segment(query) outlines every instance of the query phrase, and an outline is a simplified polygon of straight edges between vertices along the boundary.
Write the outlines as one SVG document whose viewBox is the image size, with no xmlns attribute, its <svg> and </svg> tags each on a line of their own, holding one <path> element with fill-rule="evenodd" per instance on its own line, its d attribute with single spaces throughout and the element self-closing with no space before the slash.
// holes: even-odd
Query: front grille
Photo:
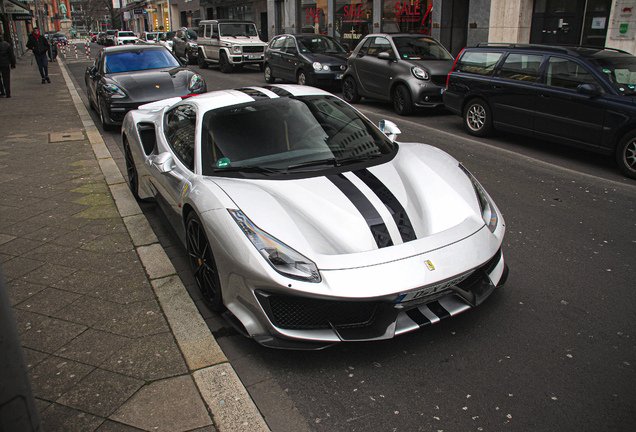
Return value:
<svg viewBox="0 0 636 432">
<path fill-rule="evenodd" d="M 243 46 L 243 52 L 246 53 L 259 53 L 264 52 L 264 47 L 262 46 Z"/>
<path fill-rule="evenodd" d="M 346 328 L 367 326 L 371 324 L 375 318 L 378 305 L 378 302 L 361 302 L 320 300 L 296 297 L 271 295 L 259 298 L 275 326 L 283 329 L 306 330 L 316 330 L 336 328 Z"/>
<path fill-rule="evenodd" d="M 329 68 L 332 71 L 337 71 L 335 72 L 347 70 L 345 65 L 330 65 Z"/>
<path fill-rule="evenodd" d="M 435 84 L 442 87 L 446 87 L 447 77 L 447 75 L 432 75 L 431 77 L 431 81 Z"/>
</svg>

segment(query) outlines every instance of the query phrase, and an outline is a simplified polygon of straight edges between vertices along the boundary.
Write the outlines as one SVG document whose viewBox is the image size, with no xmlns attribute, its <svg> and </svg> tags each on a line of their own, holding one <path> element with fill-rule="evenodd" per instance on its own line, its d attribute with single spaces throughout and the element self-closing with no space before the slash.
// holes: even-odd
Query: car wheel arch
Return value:
<svg viewBox="0 0 636 432">
<path fill-rule="evenodd" d="M 626 159 L 627 155 L 628 149 L 632 156 L 632 163 L 636 149 L 636 128 L 632 128 L 619 135 L 615 142 L 613 153 L 617 165 L 620 171 L 628 178 L 636 179 L 636 165 L 632 164 Z"/>
</svg>

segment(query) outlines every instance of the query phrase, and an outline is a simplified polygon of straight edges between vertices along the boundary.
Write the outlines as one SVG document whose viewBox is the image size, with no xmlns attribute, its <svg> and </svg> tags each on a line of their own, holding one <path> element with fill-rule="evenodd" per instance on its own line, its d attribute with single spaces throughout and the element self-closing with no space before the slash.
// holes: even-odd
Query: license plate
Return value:
<svg viewBox="0 0 636 432">
<path fill-rule="evenodd" d="M 469 273 L 450 280 L 430 286 L 428 286 L 422 289 L 400 294 L 398 298 L 393 303 L 401 303 L 416 300 L 430 295 L 439 293 L 443 291 L 447 290 L 465 280 L 471 273 Z"/>
<path fill-rule="evenodd" d="M 343 74 L 341 73 L 335 75 L 335 79 L 341 79 L 343 78 Z"/>
<path fill-rule="evenodd" d="M 249 60 L 250 59 L 258 59 L 262 56 L 258 54 L 251 54 L 247 56 Z"/>
</svg>

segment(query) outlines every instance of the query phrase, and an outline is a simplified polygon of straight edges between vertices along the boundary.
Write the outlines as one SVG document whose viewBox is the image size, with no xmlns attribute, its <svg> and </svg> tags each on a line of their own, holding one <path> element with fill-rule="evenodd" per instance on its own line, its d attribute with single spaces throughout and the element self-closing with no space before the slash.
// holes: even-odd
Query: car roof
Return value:
<svg viewBox="0 0 636 432">
<path fill-rule="evenodd" d="M 163 45 L 149 44 L 130 44 L 126 45 L 122 45 L 106 47 L 102 49 L 106 55 L 107 54 L 118 52 L 129 52 L 151 50 L 167 50 Z"/>
<path fill-rule="evenodd" d="M 468 49 L 477 49 L 482 50 L 491 49 L 510 50 L 533 51 L 542 51 L 566 54 L 578 57 L 590 58 L 595 57 L 599 57 L 632 55 L 626 51 L 615 48 L 607 47 L 602 47 L 575 45 L 520 44 L 512 43 L 480 43 L 475 47 L 465 48 Z"/>
<path fill-rule="evenodd" d="M 225 19 L 216 19 L 212 20 L 203 20 L 199 22 L 199 26 L 200 24 L 216 22 L 221 23 L 247 23 L 251 24 L 255 23 L 253 21 L 245 20 Z"/>
</svg>

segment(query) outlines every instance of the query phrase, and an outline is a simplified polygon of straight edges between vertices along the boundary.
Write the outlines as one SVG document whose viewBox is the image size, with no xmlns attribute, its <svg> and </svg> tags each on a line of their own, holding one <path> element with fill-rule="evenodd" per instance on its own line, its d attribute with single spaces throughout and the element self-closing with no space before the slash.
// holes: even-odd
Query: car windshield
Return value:
<svg viewBox="0 0 636 432">
<path fill-rule="evenodd" d="M 135 34 L 133 32 L 123 31 L 121 32 L 119 32 L 118 35 L 120 37 L 135 37 Z"/>
<path fill-rule="evenodd" d="M 106 35 L 115 35 L 119 32 L 116 30 L 107 30 Z"/>
<path fill-rule="evenodd" d="M 171 67 L 178 67 L 179 63 L 165 48 L 158 50 L 142 50 L 122 52 L 116 52 L 106 55 L 104 62 L 104 69 L 105 73 L 115 73 L 142 70 Z"/>
<path fill-rule="evenodd" d="M 371 123 L 343 101 L 333 96 L 306 96 L 302 97 L 282 97 L 274 99 L 262 99 L 240 105 L 207 111 L 203 118 L 201 145 L 203 175 L 234 175 L 238 172 L 283 173 L 326 169 L 392 154 L 395 147 L 393 143 Z"/>
<path fill-rule="evenodd" d="M 622 94 L 631 96 L 636 94 L 636 57 L 629 55 L 619 55 L 621 56 L 602 57 L 596 58 L 591 61 L 603 74 L 611 85 Z"/>
<path fill-rule="evenodd" d="M 146 40 L 155 40 L 157 37 L 157 33 L 146 33 L 145 38 L 146 36 Z"/>
<path fill-rule="evenodd" d="M 225 23 L 219 25 L 220 36 L 232 36 L 236 37 L 240 36 L 247 37 L 252 37 L 257 36 L 257 33 L 255 25 L 251 23 Z"/>
<path fill-rule="evenodd" d="M 346 50 L 334 40 L 326 37 L 318 36 L 299 36 L 297 39 L 301 52 L 318 53 L 346 53 Z"/>
<path fill-rule="evenodd" d="M 452 57 L 439 43 L 432 39 L 427 37 L 394 37 L 393 40 L 396 46 L 400 58 L 414 60 L 452 60 Z"/>
</svg>

